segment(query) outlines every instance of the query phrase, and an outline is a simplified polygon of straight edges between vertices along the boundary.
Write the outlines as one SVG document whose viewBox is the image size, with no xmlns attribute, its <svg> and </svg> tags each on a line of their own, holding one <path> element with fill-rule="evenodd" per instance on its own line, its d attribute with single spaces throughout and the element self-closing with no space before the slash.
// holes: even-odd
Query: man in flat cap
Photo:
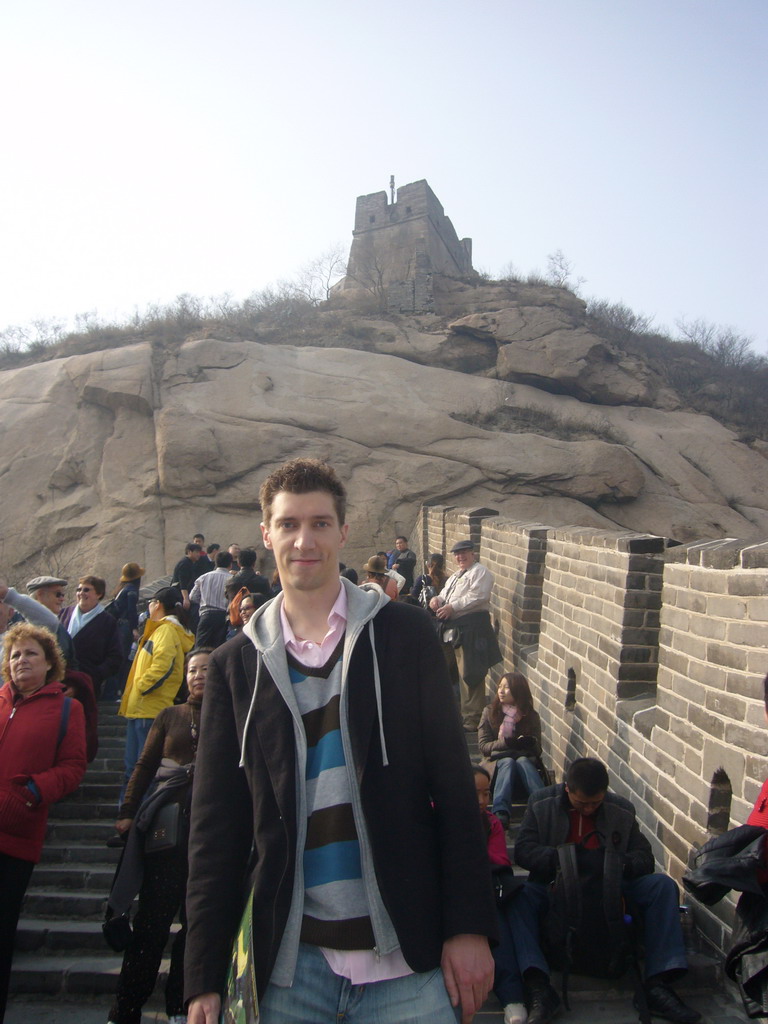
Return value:
<svg viewBox="0 0 768 1024">
<path fill-rule="evenodd" d="M 0 580 L 0 602 L 26 618 L 27 622 L 37 626 L 42 626 L 55 635 L 69 668 L 76 669 L 77 665 L 71 637 L 58 621 L 58 614 L 65 599 L 66 580 L 60 580 L 56 577 L 36 577 L 26 585 L 31 597 L 21 594 L 6 584 L 5 580 Z M 7 622 L 11 621 L 11 616 L 7 615 Z"/>
<path fill-rule="evenodd" d="M 451 548 L 459 570 L 450 577 L 440 595 L 431 599 L 430 607 L 441 622 L 441 635 L 443 642 L 455 656 L 459 679 L 461 711 L 465 731 L 476 731 L 486 700 L 485 678 L 489 668 L 500 661 L 502 657 L 490 618 L 490 600 L 494 582 L 493 574 L 477 561 L 474 545 L 471 540 L 461 540 Z"/>
<path fill-rule="evenodd" d="M 27 591 L 32 597 L 51 611 L 58 617 L 64 606 L 66 595 L 67 580 L 52 576 L 38 576 L 29 580 L 27 584 Z"/>
<path fill-rule="evenodd" d="M 72 639 L 67 630 L 57 619 L 65 605 L 67 580 L 48 575 L 34 577 L 27 582 L 27 591 L 33 598 L 56 616 L 57 620 L 57 627 L 47 626 L 56 634 L 58 642 L 64 656 L 67 667 L 74 670 L 78 670 L 78 664 Z M 29 621 L 35 621 L 28 616 Z"/>
</svg>

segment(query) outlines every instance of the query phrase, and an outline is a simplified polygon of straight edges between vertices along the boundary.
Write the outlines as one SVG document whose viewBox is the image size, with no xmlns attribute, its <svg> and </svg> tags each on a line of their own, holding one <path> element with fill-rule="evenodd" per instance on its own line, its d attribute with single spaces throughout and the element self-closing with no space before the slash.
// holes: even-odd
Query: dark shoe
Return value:
<svg viewBox="0 0 768 1024">
<path fill-rule="evenodd" d="M 657 983 L 647 988 L 646 992 L 649 1010 L 652 1016 L 657 1017 L 680 1024 L 697 1024 L 701 1019 L 701 1013 L 687 1006 L 675 992 L 665 984 Z M 634 1009 L 638 1009 L 636 996 L 633 1001 Z"/>
<path fill-rule="evenodd" d="M 506 831 L 509 829 L 510 821 L 510 816 L 505 810 L 501 810 L 497 812 L 493 812 L 498 819 L 501 823 L 504 830 Z"/>
<path fill-rule="evenodd" d="M 109 848 L 121 848 L 126 844 L 128 832 L 121 834 L 117 833 L 107 839 L 105 845 Z"/>
<path fill-rule="evenodd" d="M 546 984 L 530 986 L 530 998 L 528 1010 L 528 1024 L 549 1024 L 559 1010 L 561 1001 L 558 993 L 548 981 Z"/>
</svg>

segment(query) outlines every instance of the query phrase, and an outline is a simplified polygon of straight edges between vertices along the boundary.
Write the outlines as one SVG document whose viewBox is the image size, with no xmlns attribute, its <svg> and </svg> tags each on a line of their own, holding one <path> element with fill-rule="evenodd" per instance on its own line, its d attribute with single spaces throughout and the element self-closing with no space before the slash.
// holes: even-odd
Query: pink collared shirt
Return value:
<svg viewBox="0 0 768 1024">
<path fill-rule="evenodd" d="M 405 960 L 399 948 L 388 954 L 379 955 L 373 950 L 338 950 L 320 947 L 332 971 L 338 976 L 346 978 L 353 984 L 366 984 L 403 977 L 414 973 Z M 328 616 L 328 629 L 321 643 L 296 637 L 286 615 L 283 601 L 280 607 L 281 628 L 285 649 L 305 667 L 322 667 L 328 660 L 344 634 L 348 615 L 348 603 L 345 589 L 341 581 L 339 594 Z"/>
<path fill-rule="evenodd" d="M 280 615 L 282 635 L 286 650 L 303 665 L 316 668 L 324 665 L 337 646 L 345 631 L 347 618 L 347 598 L 345 588 L 340 584 L 339 594 L 328 616 L 328 630 L 320 644 L 314 641 L 297 638 L 286 616 L 284 601 L 280 607 Z"/>
</svg>

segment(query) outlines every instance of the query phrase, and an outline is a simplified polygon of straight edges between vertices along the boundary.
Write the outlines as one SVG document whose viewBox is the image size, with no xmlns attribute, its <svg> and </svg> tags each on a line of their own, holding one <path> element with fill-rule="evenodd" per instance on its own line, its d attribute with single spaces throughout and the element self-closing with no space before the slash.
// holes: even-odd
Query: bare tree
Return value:
<svg viewBox="0 0 768 1024">
<path fill-rule="evenodd" d="M 231 320 L 235 318 L 239 311 L 239 307 L 234 298 L 231 292 L 226 291 L 216 296 L 212 296 L 208 302 L 208 307 L 210 315 L 217 319 L 225 321 Z"/>
<path fill-rule="evenodd" d="M 314 305 L 329 299 L 332 287 L 346 272 L 345 247 L 340 243 L 336 243 L 323 254 L 307 263 L 299 272 L 297 276 L 295 286 L 298 293 Z"/>
<path fill-rule="evenodd" d="M 27 579 L 37 576 L 46 575 L 71 580 L 81 574 L 93 571 L 91 549 L 86 539 L 84 538 L 74 543 L 55 544 L 45 545 L 16 565 L 14 575 L 22 587 Z"/>
<path fill-rule="evenodd" d="M 632 309 L 622 302 L 611 303 L 606 300 L 597 300 L 593 298 L 587 301 L 587 314 L 607 324 L 612 328 L 637 334 L 650 333 L 655 317 L 636 313 Z"/>
<path fill-rule="evenodd" d="M 738 333 L 734 328 L 710 323 L 700 318 L 690 322 L 683 318 L 675 322 L 684 340 L 695 344 L 722 366 L 728 368 L 750 368 L 763 364 L 765 360 L 753 351 L 753 338 Z"/>
<path fill-rule="evenodd" d="M 572 281 L 571 277 L 574 267 L 573 262 L 567 258 L 560 248 L 547 256 L 547 272 L 546 276 L 547 282 L 553 286 L 565 288 L 577 294 L 579 287 L 587 280 L 581 276 Z"/>
<path fill-rule="evenodd" d="M 354 270 L 347 275 L 375 299 L 379 310 L 385 310 L 387 306 L 387 298 L 386 273 L 385 268 L 377 253 L 373 252 L 369 256 L 357 261 Z"/>
</svg>

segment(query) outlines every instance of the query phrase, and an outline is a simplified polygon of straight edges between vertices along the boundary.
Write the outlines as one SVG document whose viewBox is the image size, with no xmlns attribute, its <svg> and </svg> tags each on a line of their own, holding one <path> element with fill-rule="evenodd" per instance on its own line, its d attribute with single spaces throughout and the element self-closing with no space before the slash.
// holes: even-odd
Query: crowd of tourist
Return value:
<svg viewBox="0 0 768 1024">
<path fill-rule="evenodd" d="M 631 802 L 610 792 L 606 767 L 590 756 L 572 761 L 562 783 L 553 784 L 544 764 L 541 723 L 528 681 L 520 671 L 503 672 L 488 703 L 488 674 L 502 659 L 490 613 L 494 579 L 469 538 L 452 545 L 457 570 L 450 574 L 440 553 L 429 554 L 420 573 L 406 537 L 398 535 L 391 550 L 376 552 L 356 571 L 339 560 L 348 535 L 345 489 L 330 466 L 301 458 L 281 466 L 261 487 L 262 542 L 277 566 L 272 577 L 260 573 L 257 549 L 210 544 L 198 533 L 186 546 L 168 584 L 141 600 L 142 565 L 127 562 L 110 601 L 104 579 L 91 573 L 78 578 L 74 602 L 65 607 L 67 580 L 54 575 L 31 578 L 23 595 L 0 579 L 3 687 L 0 691 L 0 1023 L 4 1013 L 15 933 L 23 896 L 43 844 L 48 806 L 77 787 L 98 745 L 96 702 L 111 703 L 126 720 L 125 775 L 111 844 L 123 850 L 108 901 L 105 937 L 124 956 L 109 1024 L 140 1024 L 175 916 L 182 922 L 172 946 L 165 1005 L 170 1023 L 321 1024 L 353 1005 L 362 1024 L 471 1021 L 492 987 L 504 1008 L 504 1024 L 549 1024 L 562 1003 L 551 979 L 543 926 L 563 847 L 578 849 L 593 873 L 609 845 L 621 864 L 620 891 L 628 914 L 640 922 L 646 964 L 639 1007 L 662 1019 L 693 1024 L 701 1018 L 670 986 L 687 969 L 675 882 L 657 871 Z M 513 871 L 507 835 L 514 805 L 527 802 L 513 857 L 529 878 Z M 482 763 L 471 767 L 466 734 L 476 735 Z"/>
</svg>

